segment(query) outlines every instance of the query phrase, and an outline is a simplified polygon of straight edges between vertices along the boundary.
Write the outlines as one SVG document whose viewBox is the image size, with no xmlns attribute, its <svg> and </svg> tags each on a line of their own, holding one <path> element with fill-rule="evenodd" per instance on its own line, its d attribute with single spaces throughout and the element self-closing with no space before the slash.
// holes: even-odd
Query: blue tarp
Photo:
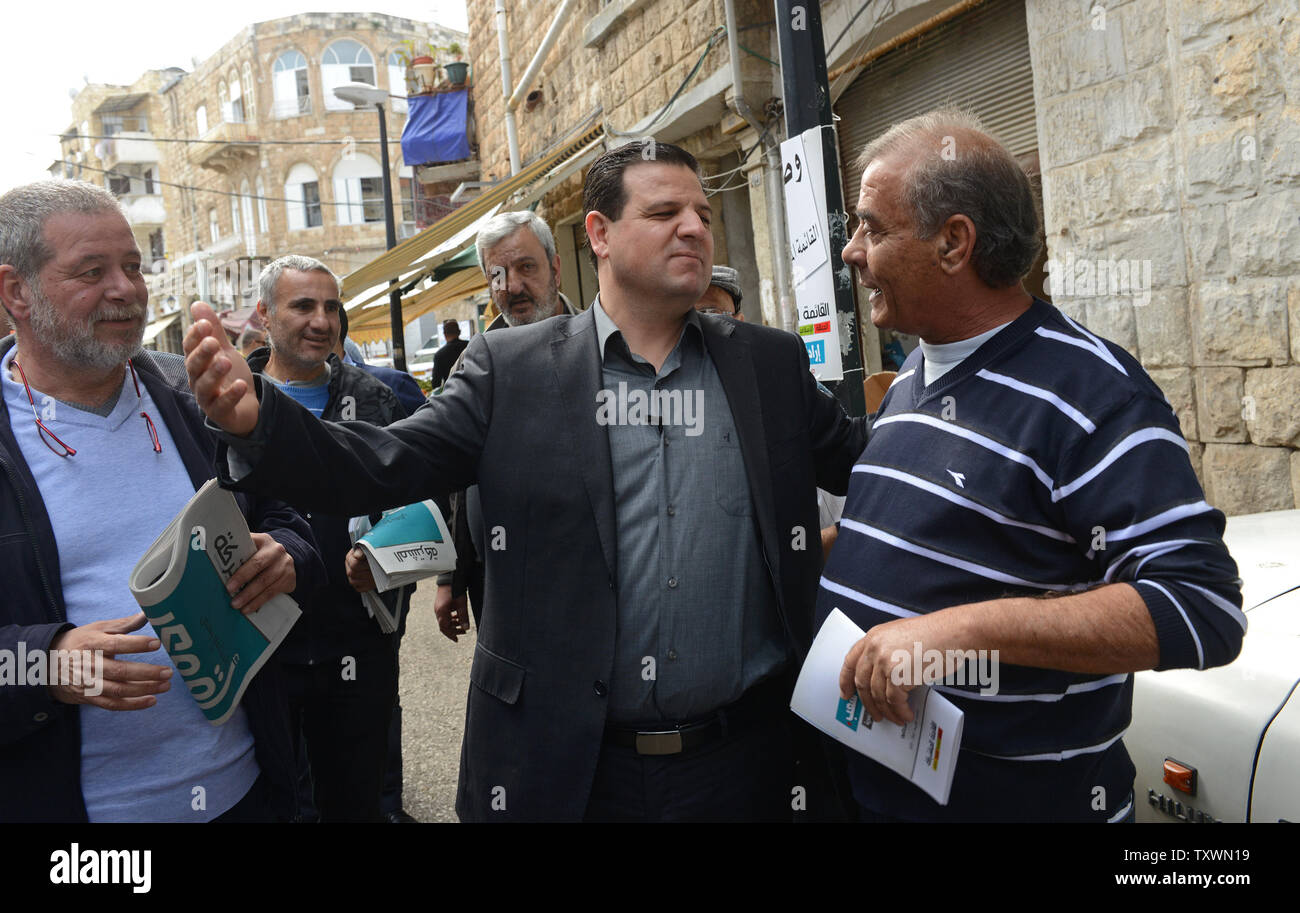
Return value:
<svg viewBox="0 0 1300 913">
<path fill-rule="evenodd" d="M 459 161 L 471 156 L 467 133 L 467 110 L 468 88 L 439 94 L 410 96 L 408 100 L 408 114 L 401 140 L 403 160 L 407 165 L 419 165 Z"/>
</svg>

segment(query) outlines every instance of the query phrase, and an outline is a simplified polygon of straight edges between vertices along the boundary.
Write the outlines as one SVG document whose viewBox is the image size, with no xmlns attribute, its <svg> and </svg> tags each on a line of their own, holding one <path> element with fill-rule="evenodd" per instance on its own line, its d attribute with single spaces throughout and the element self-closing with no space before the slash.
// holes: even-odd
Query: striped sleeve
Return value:
<svg viewBox="0 0 1300 913">
<path fill-rule="evenodd" d="M 1171 407 L 1157 394 L 1140 390 L 1114 408 L 1065 456 L 1050 497 L 1064 512 L 1068 529 L 1096 566 L 1099 581 L 1130 583 L 1141 596 L 1154 623 L 1161 653 L 1157 669 L 1206 668 L 1230 663 L 1239 653 L 1246 623 L 1236 565 L 1223 542 L 1224 514 L 1208 504 L 1190 463 L 1187 446 Z"/>
</svg>

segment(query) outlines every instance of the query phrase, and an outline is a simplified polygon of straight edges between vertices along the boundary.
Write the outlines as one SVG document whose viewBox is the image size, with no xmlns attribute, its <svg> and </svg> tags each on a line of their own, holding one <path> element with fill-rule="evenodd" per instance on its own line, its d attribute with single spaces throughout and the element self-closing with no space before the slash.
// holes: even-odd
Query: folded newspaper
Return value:
<svg viewBox="0 0 1300 913">
<path fill-rule="evenodd" d="M 845 701 L 839 693 L 839 676 L 846 654 L 865 633 L 837 608 L 833 611 L 820 629 L 800 673 L 792 697 L 791 710 L 821 731 L 913 782 L 943 806 L 948 803 L 962 736 L 964 713 L 930 686 L 920 685 L 909 692 L 909 703 L 915 719 L 902 726 L 886 720 L 876 722 L 865 712 L 858 694 Z"/>
<path fill-rule="evenodd" d="M 214 478 L 203 486 L 144 554 L 130 574 L 129 587 L 204 715 L 214 726 L 224 723 L 237 707 L 249 683 L 285 637 L 302 612 L 293 599 L 281 593 L 273 597 L 248 617 L 232 607 L 226 584 L 241 564 L 256 552 L 247 524 L 232 493 L 220 488 Z"/>
<path fill-rule="evenodd" d="M 352 541 L 364 551 L 377 589 L 362 594 L 363 602 L 384 633 L 391 633 L 396 630 L 400 621 L 402 599 L 384 598 L 383 594 L 455 568 L 456 554 L 449 531 L 437 505 L 431 499 L 387 511 L 373 525 L 367 516 L 352 518 L 349 528 Z"/>
</svg>

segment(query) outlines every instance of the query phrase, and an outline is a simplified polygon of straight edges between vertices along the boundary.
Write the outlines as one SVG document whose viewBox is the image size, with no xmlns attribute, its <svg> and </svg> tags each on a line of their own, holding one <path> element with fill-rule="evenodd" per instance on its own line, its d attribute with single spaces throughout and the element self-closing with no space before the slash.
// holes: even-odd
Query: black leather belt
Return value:
<svg viewBox="0 0 1300 913">
<path fill-rule="evenodd" d="M 676 754 L 706 745 L 723 737 L 747 730 L 757 723 L 770 720 L 788 704 L 792 687 L 787 676 L 783 674 L 765 680 L 752 687 L 737 701 L 698 720 L 676 724 L 650 724 L 643 728 L 610 724 L 605 727 L 604 740 L 606 744 L 635 749 L 638 754 L 651 756 Z"/>
</svg>

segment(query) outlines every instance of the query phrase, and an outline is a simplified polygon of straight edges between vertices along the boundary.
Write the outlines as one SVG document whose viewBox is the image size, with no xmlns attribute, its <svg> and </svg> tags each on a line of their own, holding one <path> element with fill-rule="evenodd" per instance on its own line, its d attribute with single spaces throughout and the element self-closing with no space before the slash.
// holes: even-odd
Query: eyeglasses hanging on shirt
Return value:
<svg viewBox="0 0 1300 913">
<path fill-rule="evenodd" d="M 75 456 L 77 451 L 66 444 L 45 425 L 36 410 L 33 394 L 21 365 L 15 357 L 12 363 L 17 370 L 30 403 L 41 440 L 55 454 L 64 457 Z M 145 421 L 154 452 L 161 453 L 160 440 L 153 422 L 149 415 L 141 408 L 140 415 Z M 131 375 L 138 401 L 142 406 L 142 397 L 137 375 L 131 362 L 128 358 L 126 365 Z M 62 452 L 47 440 L 46 435 L 62 448 Z"/>
</svg>

